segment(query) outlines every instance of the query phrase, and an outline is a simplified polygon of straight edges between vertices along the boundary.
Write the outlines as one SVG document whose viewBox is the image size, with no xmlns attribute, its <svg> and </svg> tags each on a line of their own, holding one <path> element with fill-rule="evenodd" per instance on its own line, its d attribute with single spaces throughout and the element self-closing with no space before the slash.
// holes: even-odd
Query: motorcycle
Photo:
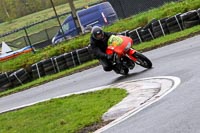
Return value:
<svg viewBox="0 0 200 133">
<path fill-rule="evenodd" d="M 113 55 L 111 62 L 113 66 L 113 70 L 117 73 L 119 74 L 126 75 L 129 73 L 129 69 L 133 69 L 135 67 L 135 63 L 136 64 L 148 69 L 152 68 L 152 62 L 146 56 L 132 48 L 133 42 L 133 41 L 130 37 L 119 35 L 113 35 L 109 38 L 108 43 L 109 45 L 106 50 L 106 54 Z"/>
</svg>

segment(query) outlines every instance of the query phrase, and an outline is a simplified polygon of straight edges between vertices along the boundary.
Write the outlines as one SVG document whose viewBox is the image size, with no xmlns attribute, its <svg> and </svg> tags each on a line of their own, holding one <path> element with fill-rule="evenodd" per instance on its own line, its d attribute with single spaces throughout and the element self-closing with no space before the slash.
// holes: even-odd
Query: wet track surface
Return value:
<svg viewBox="0 0 200 133">
<path fill-rule="evenodd" d="M 200 120 L 199 122 L 200 116 L 199 114 L 200 110 L 200 84 L 200 73 L 199 69 L 200 63 L 200 36 L 195 36 L 195 37 L 173 44 L 157 49 L 144 53 L 148 57 L 152 60 L 154 68 L 147 70 L 139 66 L 132 70 L 128 76 L 122 76 L 118 75 L 113 72 L 108 73 L 104 72 L 100 66 L 56 80 L 40 86 L 18 93 L 8 96 L 0 98 L 0 113 L 10 109 L 39 101 L 66 94 L 86 90 L 97 87 L 125 81 L 151 77 L 162 76 L 173 76 L 181 78 L 181 83 L 178 88 L 169 94 L 159 101 L 126 120 L 107 130 L 106 132 L 114 133 L 146 133 L 148 130 L 148 133 L 175 133 L 179 132 L 184 133 L 196 133 L 200 132 Z"/>
</svg>

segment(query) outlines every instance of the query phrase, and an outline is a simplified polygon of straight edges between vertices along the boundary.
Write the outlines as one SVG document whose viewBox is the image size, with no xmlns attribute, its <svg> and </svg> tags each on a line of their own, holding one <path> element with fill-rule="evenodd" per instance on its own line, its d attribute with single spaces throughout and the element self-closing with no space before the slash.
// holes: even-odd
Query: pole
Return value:
<svg viewBox="0 0 200 133">
<path fill-rule="evenodd" d="M 24 30 L 29 44 L 31 48 L 33 53 L 35 53 L 34 49 L 33 48 L 29 37 L 27 31 L 25 27 L 24 26 Z"/>
<path fill-rule="evenodd" d="M 50 0 L 52 6 L 56 17 L 58 22 L 63 36 L 66 41 L 67 39 L 64 34 L 64 30 L 63 29 L 60 21 L 57 13 L 53 2 L 54 1 Z"/>
<path fill-rule="evenodd" d="M 71 8 L 72 16 L 75 22 L 76 27 L 78 31 L 78 34 L 81 34 L 82 32 L 82 31 L 79 19 L 77 16 L 75 7 L 73 1 L 74 0 L 68 0 L 70 8 Z"/>
</svg>

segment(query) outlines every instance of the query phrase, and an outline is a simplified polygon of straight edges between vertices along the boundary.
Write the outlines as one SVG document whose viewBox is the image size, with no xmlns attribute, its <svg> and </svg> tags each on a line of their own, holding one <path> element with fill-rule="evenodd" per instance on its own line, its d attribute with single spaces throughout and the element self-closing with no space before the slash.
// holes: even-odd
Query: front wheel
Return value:
<svg viewBox="0 0 200 133">
<path fill-rule="evenodd" d="M 147 57 L 140 53 L 138 52 L 136 52 L 132 55 L 136 58 L 137 58 L 136 64 L 137 64 L 145 68 L 149 68 L 147 69 L 152 68 L 152 63 Z"/>
</svg>

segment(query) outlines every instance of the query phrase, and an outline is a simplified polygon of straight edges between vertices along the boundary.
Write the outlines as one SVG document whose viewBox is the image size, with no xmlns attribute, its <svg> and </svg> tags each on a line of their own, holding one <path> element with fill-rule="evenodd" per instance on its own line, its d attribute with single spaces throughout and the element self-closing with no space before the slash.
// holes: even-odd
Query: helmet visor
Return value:
<svg viewBox="0 0 200 133">
<path fill-rule="evenodd" d="M 103 39 L 104 35 L 101 33 L 96 35 L 96 39 L 100 40 Z"/>
</svg>

